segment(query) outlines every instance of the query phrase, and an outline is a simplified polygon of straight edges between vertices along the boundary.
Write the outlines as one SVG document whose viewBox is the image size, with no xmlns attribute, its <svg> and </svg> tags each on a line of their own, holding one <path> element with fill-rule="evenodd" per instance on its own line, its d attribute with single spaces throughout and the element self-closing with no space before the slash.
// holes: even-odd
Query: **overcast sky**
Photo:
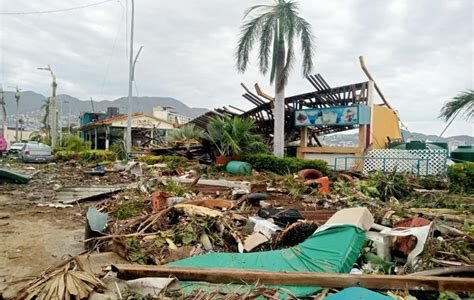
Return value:
<svg viewBox="0 0 474 300">
<path fill-rule="evenodd" d="M 321 73 L 332 87 L 368 80 L 358 65 L 358 55 L 364 55 L 367 65 L 384 93 L 410 130 L 438 135 L 445 125 L 437 117 L 442 104 L 461 91 L 473 88 L 473 4 L 473 0 L 398 0 L 386 1 L 364 0 L 300 0 L 301 15 L 311 23 L 316 38 L 315 73 Z M 253 107 L 242 96 L 241 82 L 251 85 L 257 81 L 269 93 L 273 93 L 267 77 L 260 75 L 254 66 L 242 75 L 236 72 L 233 55 L 245 9 L 256 3 L 273 3 L 269 0 L 254 1 L 248 0 L 136 0 L 135 52 L 141 44 L 144 48 L 136 68 L 136 96 L 169 96 L 180 100 L 190 106 L 212 108 L 229 104 L 245 108 Z M 59 85 L 58 92 L 84 99 L 110 100 L 127 95 L 128 86 L 127 27 L 129 8 L 126 0 L 116 0 L 100 5 L 68 12 L 34 15 L 0 15 L 0 47 L 1 65 L 0 80 L 4 87 L 17 84 L 24 90 L 31 90 L 47 95 L 50 91 L 49 74 L 35 69 L 49 63 L 57 75 Z M 66 8 L 98 2 L 100 0 L 45 0 L 41 1 L 21 0 L 0 0 L 0 12 L 38 11 Z M 312 91 L 312 86 L 302 77 L 300 66 L 296 64 L 287 88 L 288 95 Z M 456 121 L 445 135 L 474 134 L 474 124 Z"/>
</svg>

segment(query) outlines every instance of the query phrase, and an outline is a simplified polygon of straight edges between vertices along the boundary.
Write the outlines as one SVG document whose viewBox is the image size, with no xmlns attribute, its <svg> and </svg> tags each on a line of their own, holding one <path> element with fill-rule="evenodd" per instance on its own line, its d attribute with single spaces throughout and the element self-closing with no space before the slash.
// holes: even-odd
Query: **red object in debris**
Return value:
<svg viewBox="0 0 474 300">
<path fill-rule="evenodd" d="M 313 169 L 303 169 L 298 172 L 298 176 L 304 179 L 317 179 L 323 177 L 323 175 L 319 170 Z"/>
<path fill-rule="evenodd" d="M 337 175 L 337 178 L 341 178 L 340 179 L 349 183 L 353 186 L 354 186 L 354 178 L 350 175 L 342 173 Z"/>
<path fill-rule="evenodd" d="M 167 206 L 167 202 L 166 200 L 171 196 L 165 192 L 157 191 L 151 194 L 151 204 L 153 212 L 157 212 L 162 210 L 166 208 Z"/>
<path fill-rule="evenodd" d="M 324 194 L 329 192 L 330 188 L 330 182 L 328 177 L 321 177 L 321 178 L 309 180 L 305 181 L 304 184 L 306 186 L 311 186 L 316 184 L 320 187 L 318 189 L 319 191 L 319 192 Z"/>
<path fill-rule="evenodd" d="M 416 245 L 416 241 L 414 241 L 410 235 L 406 237 L 398 237 L 394 245 L 397 250 L 405 255 L 409 255 L 412 250 Z M 393 225 L 394 228 L 422 227 L 430 224 L 430 221 L 424 218 L 420 217 L 414 217 L 405 219 L 395 223 Z"/>
</svg>

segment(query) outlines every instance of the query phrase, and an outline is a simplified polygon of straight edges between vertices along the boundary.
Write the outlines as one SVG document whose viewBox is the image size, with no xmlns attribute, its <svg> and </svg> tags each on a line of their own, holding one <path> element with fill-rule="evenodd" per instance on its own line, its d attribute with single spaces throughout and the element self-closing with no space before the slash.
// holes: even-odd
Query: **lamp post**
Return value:
<svg viewBox="0 0 474 300">
<path fill-rule="evenodd" d="M 52 95 L 49 107 L 50 116 L 51 136 L 51 145 L 53 148 L 56 146 L 57 140 L 58 121 L 57 111 L 57 107 L 56 92 L 57 86 L 56 77 L 52 70 L 52 69 L 49 64 L 47 67 L 36 68 L 39 70 L 42 70 L 49 71 L 51 75 L 52 79 Z"/>
<path fill-rule="evenodd" d="M 132 85 L 134 78 L 134 72 L 136 63 L 141 51 L 144 47 L 142 45 L 134 59 L 133 56 L 133 48 L 134 26 L 134 0 L 131 0 L 131 22 L 130 45 L 129 68 L 128 102 L 127 115 L 127 121 L 126 144 L 126 150 L 128 159 L 131 155 L 132 143 L 132 131 L 131 127 L 132 121 Z"/>
</svg>

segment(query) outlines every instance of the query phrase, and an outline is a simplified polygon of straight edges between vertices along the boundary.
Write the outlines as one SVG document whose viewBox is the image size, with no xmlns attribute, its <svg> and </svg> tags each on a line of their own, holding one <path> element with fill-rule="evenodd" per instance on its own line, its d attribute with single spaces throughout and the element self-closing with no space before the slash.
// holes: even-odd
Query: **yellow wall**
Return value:
<svg viewBox="0 0 474 300">
<path fill-rule="evenodd" d="M 386 148 L 388 141 L 387 136 L 392 140 L 401 138 L 401 133 L 398 118 L 394 111 L 384 106 L 376 105 L 372 105 L 372 126 L 371 130 L 372 134 L 372 148 L 377 149 Z"/>
</svg>

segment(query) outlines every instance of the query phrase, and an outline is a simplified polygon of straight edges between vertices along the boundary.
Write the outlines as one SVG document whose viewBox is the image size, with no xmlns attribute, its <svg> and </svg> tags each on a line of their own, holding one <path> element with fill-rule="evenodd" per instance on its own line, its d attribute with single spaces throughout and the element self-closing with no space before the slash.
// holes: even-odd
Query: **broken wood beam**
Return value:
<svg viewBox="0 0 474 300">
<path fill-rule="evenodd" d="M 241 284 L 245 283 L 250 284 L 255 283 L 275 285 L 314 286 L 333 288 L 341 288 L 354 286 L 358 286 L 373 289 L 429 290 L 436 291 L 455 291 L 474 292 L 474 278 L 468 278 L 442 277 L 432 276 L 375 275 L 360 275 L 329 273 L 303 272 L 274 272 L 255 270 L 199 268 L 175 267 L 143 265 L 116 264 L 111 266 L 120 279 L 133 279 L 145 277 L 166 277 L 173 276 L 182 281 L 202 281 L 212 283 L 234 283 Z"/>
</svg>

